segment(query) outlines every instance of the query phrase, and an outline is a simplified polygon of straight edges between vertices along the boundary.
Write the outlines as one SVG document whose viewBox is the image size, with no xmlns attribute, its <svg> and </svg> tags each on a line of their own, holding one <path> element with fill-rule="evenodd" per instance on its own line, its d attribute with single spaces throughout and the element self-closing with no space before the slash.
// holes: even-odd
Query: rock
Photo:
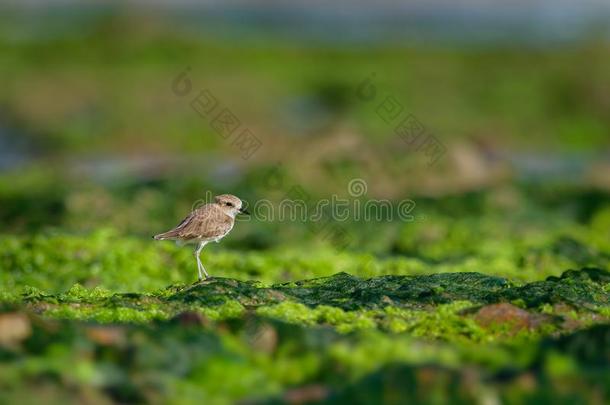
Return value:
<svg viewBox="0 0 610 405">
<path fill-rule="evenodd" d="M 18 312 L 12 312 L 0 314 L 0 346 L 14 346 L 27 338 L 31 335 L 32 330 L 29 318 L 25 314 Z"/>
<path fill-rule="evenodd" d="M 286 403 L 293 404 L 301 404 L 315 402 L 323 400 L 329 395 L 329 389 L 321 385 L 315 385 L 310 385 L 297 388 L 288 391 L 284 394 L 283 398 Z"/>
<path fill-rule="evenodd" d="M 209 325 L 210 321 L 205 315 L 200 312 L 194 311 L 185 311 L 173 317 L 173 321 L 177 322 L 183 326 L 205 326 Z"/>
<path fill-rule="evenodd" d="M 125 333 L 123 328 L 114 326 L 94 326 L 96 327 L 91 327 L 86 330 L 86 334 L 89 339 L 98 344 L 104 346 L 119 346 L 123 345 L 126 340 Z"/>
<path fill-rule="evenodd" d="M 206 284 L 198 284 L 171 294 L 168 301 L 186 304 L 194 303 L 207 306 L 221 305 L 229 300 L 235 300 L 247 308 L 276 304 L 288 299 L 313 307 L 320 305 L 334 306 L 346 311 L 381 308 L 390 305 L 403 306 L 444 304 L 464 300 L 479 304 L 489 304 L 522 300 L 529 309 L 545 304 L 565 303 L 577 307 L 592 308 L 610 303 L 610 296 L 604 288 L 610 279 L 610 271 L 594 268 L 584 268 L 580 270 L 568 270 L 559 277 L 553 277 L 519 286 L 504 278 L 473 272 L 462 272 L 412 276 L 388 275 L 365 279 L 345 273 L 338 273 L 331 276 L 266 286 L 254 281 L 247 282 L 223 278 L 216 278 Z"/>
<path fill-rule="evenodd" d="M 521 330 L 534 328 L 540 324 L 540 316 L 536 316 L 527 311 L 508 303 L 499 303 L 485 306 L 478 311 L 474 317 L 477 323 L 484 327 L 488 327 L 502 325 L 508 325 L 511 332 L 515 333 Z"/>
<path fill-rule="evenodd" d="M 278 345 L 278 334 L 275 328 L 270 324 L 266 323 L 262 323 L 257 325 L 249 337 L 249 341 L 254 350 L 266 353 L 273 353 Z"/>
</svg>

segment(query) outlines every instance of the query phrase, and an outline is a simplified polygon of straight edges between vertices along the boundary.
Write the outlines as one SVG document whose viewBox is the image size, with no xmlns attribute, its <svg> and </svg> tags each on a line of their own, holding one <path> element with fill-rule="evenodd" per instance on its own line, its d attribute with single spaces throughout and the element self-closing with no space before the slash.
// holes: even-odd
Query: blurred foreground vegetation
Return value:
<svg viewBox="0 0 610 405">
<path fill-rule="evenodd" d="M 605 403 L 608 396 L 610 272 L 588 267 L 541 281 L 519 285 L 502 278 L 475 273 L 450 273 L 425 276 L 382 276 L 366 280 L 344 273 L 325 278 L 271 285 L 255 281 L 244 282 L 228 278 L 215 278 L 191 285 L 179 283 L 150 293 L 115 293 L 101 286 L 90 290 L 77 283 L 65 292 L 50 294 L 33 287 L 2 294 L 0 348 L 1 399 L 7 403 L 45 399 L 51 403 L 108 402 L 234 403 L 320 402 L 337 403 L 404 403 L 405 399 L 418 403 L 468 403 L 490 400 L 503 403 L 551 403 L 564 402 Z M 159 278 L 166 280 L 165 274 L 140 274 L 118 261 L 108 278 L 138 284 Z M 40 269 L 38 279 L 46 276 L 48 281 L 62 277 Z"/>
</svg>

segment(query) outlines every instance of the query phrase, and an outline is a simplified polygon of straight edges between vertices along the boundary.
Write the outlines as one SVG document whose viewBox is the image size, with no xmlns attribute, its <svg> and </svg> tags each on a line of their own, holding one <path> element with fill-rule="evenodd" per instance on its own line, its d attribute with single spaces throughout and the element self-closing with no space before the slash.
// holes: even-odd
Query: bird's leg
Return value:
<svg viewBox="0 0 610 405">
<path fill-rule="evenodd" d="M 208 279 L 210 277 L 204 267 L 203 264 L 202 265 L 200 261 L 201 267 L 201 269 L 205 275 L 205 278 Z M 201 272 L 199 276 L 200 278 L 201 281 Z"/>
<path fill-rule="evenodd" d="M 201 241 L 203 242 L 200 242 L 195 252 L 195 256 L 197 261 L 198 269 L 198 276 L 200 281 L 203 279 L 202 270 L 205 275 L 206 278 L 210 277 L 209 276 L 202 264 L 200 258 L 200 254 L 202 250 L 206 243 L 207 242 Z"/>
<path fill-rule="evenodd" d="M 198 275 L 198 280 L 201 281 L 203 279 L 201 267 L 202 265 L 199 257 L 195 258 L 197 259 Z"/>
</svg>

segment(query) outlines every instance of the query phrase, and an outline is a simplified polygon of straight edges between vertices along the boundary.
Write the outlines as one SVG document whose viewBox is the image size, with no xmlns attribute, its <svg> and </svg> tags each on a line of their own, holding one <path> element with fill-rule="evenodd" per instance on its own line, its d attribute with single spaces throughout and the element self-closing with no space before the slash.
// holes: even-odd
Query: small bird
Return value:
<svg viewBox="0 0 610 405">
<path fill-rule="evenodd" d="M 197 261 L 199 281 L 203 280 L 203 273 L 208 279 L 209 276 L 201 262 L 200 254 L 204 246 L 210 242 L 218 242 L 231 231 L 234 225 L 235 218 L 239 213 L 250 215 L 242 206 L 242 201 L 236 196 L 229 194 L 215 196 L 213 203 L 206 204 L 194 210 L 175 228 L 166 232 L 154 236 L 154 240 L 172 240 L 183 243 L 197 243 L 198 245 L 195 251 L 195 256 Z"/>
</svg>

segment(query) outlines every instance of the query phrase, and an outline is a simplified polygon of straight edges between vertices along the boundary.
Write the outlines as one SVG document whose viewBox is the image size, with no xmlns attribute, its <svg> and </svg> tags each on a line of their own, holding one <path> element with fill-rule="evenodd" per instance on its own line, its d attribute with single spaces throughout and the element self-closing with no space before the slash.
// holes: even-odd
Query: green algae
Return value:
<svg viewBox="0 0 610 405">
<path fill-rule="evenodd" d="M 474 321 L 474 316 L 479 309 L 491 304 L 512 303 L 527 309 L 523 316 L 552 313 L 560 318 L 549 318 L 535 329 L 550 333 L 559 329 L 557 319 L 579 319 L 593 323 L 608 320 L 610 273 L 600 269 L 585 268 L 579 271 L 569 270 L 561 276 L 522 285 L 516 285 L 502 278 L 475 273 L 436 274 L 427 276 L 386 276 L 364 279 L 343 273 L 328 277 L 271 285 L 253 281 L 242 281 L 224 278 L 214 278 L 186 286 L 175 285 L 153 293 L 140 294 L 128 293 L 112 293 L 101 288 L 87 289 L 77 284 L 64 293 L 53 295 L 33 290 L 23 293 L 21 301 L 34 311 L 55 318 L 90 320 L 106 323 L 117 322 L 146 323 L 155 320 L 165 320 L 187 311 L 198 311 L 210 319 L 217 321 L 242 317 L 247 311 L 299 325 L 329 325 L 344 333 L 360 330 L 371 329 L 449 340 L 485 341 L 508 335 L 508 331 L 484 329 Z M 558 312 L 554 309 L 560 304 L 565 305 Z"/>
<path fill-rule="evenodd" d="M 435 395 L 450 396 L 458 392 L 473 400 L 480 400 L 489 390 L 508 403 L 519 403 L 510 397 L 529 398 L 533 393 L 521 380 L 533 380 L 549 399 L 566 399 L 565 389 L 552 393 L 568 379 L 573 389 L 568 395 L 590 400 L 597 395 L 607 396 L 607 368 L 610 364 L 607 353 L 610 325 L 600 325 L 558 337 L 528 341 L 528 345 L 517 347 L 436 343 L 400 334 L 389 335 L 373 330 L 364 330 L 344 336 L 326 328 L 303 326 L 275 321 L 254 315 L 223 323 L 220 328 L 193 318 L 181 317 L 144 325 L 127 324 L 102 327 L 89 323 L 45 320 L 27 314 L 33 332 L 17 346 L 9 347 L 0 346 L 0 400 L 22 399 L 23 387 L 41 394 L 42 387 L 36 385 L 37 375 L 53 376 L 49 384 L 69 396 L 68 403 L 84 400 L 91 388 L 96 396 L 120 402 L 156 402 L 170 393 L 177 403 L 190 403 L 199 400 L 216 403 L 230 403 L 243 398 L 257 398 L 265 403 L 284 396 L 284 387 L 297 387 L 312 384 L 328 384 L 322 400 L 343 403 L 356 393 L 352 391 L 358 386 L 360 395 L 381 398 L 412 398 L 416 403 L 424 400 L 417 394 L 433 387 L 420 380 L 434 381 Z M 510 376 L 504 385 L 488 385 L 489 380 L 506 380 Z M 590 384 L 596 391 L 578 388 L 578 384 Z"/>
<path fill-rule="evenodd" d="M 343 403 L 359 398 L 381 398 L 390 403 L 398 398 L 424 403 L 424 393 L 434 391 L 437 401 L 470 402 L 587 401 L 609 398 L 606 386 L 608 382 L 607 329 L 610 322 L 610 271 L 599 266 L 511 278 L 471 270 L 481 268 L 481 262 L 432 263 L 428 259 L 399 257 L 383 258 L 368 254 L 319 250 L 305 254 L 289 250 L 245 253 L 218 251 L 205 256 L 224 276 L 193 283 L 192 253 L 170 245 L 145 246 L 142 241 L 101 231 L 88 241 L 73 235 L 51 235 L 32 239 L 2 236 L 0 262 L 8 271 L 1 271 L 0 320 L 24 313 L 31 330 L 27 336 L 13 337 L 9 345 L 0 342 L 0 402 L 24 401 L 51 392 L 63 403 L 80 402 L 165 403 L 232 403 L 245 399 L 249 403 L 285 403 L 295 395 L 314 395 L 310 402 Z M 579 245 L 563 241 L 556 257 Z M 256 280 L 245 280 L 248 268 L 263 276 Z M 587 264 L 590 256 L 578 260 Z"/>
<path fill-rule="evenodd" d="M 539 281 L 551 276 L 560 276 L 564 269 L 590 267 L 610 270 L 610 250 L 608 230 L 608 195 L 600 193 L 593 208 L 588 211 L 583 190 L 553 191 L 561 196 L 562 201 L 547 201 L 549 191 L 515 187 L 512 192 L 528 203 L 521 210 L 507 215 L 505 209 L 490 202 L 499 191 L 492 188 L 470 196 L 423 199 L 421 204 L 426 207 L 426 219 L 407 223 L 394 223 L 368 229 L 365 233 L 376 235 L 376 243 L 359 239 L 357 249 L 340 251 L 318 243 L 311 236 L 294 238 L 293 233 L 305 224 L 291 224 L 284 238 L 287 244 L 270 246 L 264 249 L 247 249 L 245 241 L 228 239 L 226 243 L 241 250 L 223 250 L 224 245 L 211 247 L 204 252 L 204 262 L 213 275 L 243 280 L 255 279 L 267 284 L 320 277 L 342 272 L 366 278 L 388 275 L 426 275 L 440 273 L 475 272 L 507 278 L 516 283 Z M 34 236 L 0 234 L 0 285 L 7 291 L 22 290 L 28 286 L 55 293 L 64 291 L 77 283 L 89 288 L 100 286 L 114 292 L 152 292 L 164 288 L 169 284 L 184 284 L 194 281 L 196 274 L 191 249 L 167 243 L 151 243 L 148 234 L 144 237 L 127 236 L 101 222 L 95 231 L 86 234 L 48 229 Z M 250 221 L 246 227 L 259 236 L 271 232 L 261 223 Z M 362 234 L 361 224 L 345 223 L 356 234 Z"/>
<path fill-rule="evenodd" d="M 150 242 L 150 235 L 174 225 L 208 189 L 219 187 L 189 165 L 165 175 L 150 173 L 135 179 L 124 173 L 104 179 L 68 174 L 45 158 L 0 174 L 0 221 L 8 234 L 0 237 L 0 403 L 368 403 L 476 403 L 480 404 L 565 403 L 610 403 L 608 346 L 610 245 L 610 198 L 603 170 L 594 169 L 581 181 L 605 187 L 607 191 L 550 179 L 524 184 L 483 176 L 483 183 L 469 184 L 467 172 L 421 166 L 399 148 L 384 148 L 375 136 L 388 133 L 369 104 L 350 102 L 348 88 L 369 73 L 363 52 L 306 49 L 284 44 L 235 52 L 219 43 L 124 41 L 107 34 L 130 19 L 109 17 L 90 35 L 44 41 L 10 41 L 1 69 L 9 79 L 3 99 L 8 118 L 46 136 L 24 133 L 25 143 L 38 144 L 34 155 L 62 161 L 100 151 L 127 150 L 145 139 L 158 150 L 224 153 L 226 145 L 188 109 L 170 109 L 150 120 L 150 108 L 142 108 L 142 94 L 158 99 L 154 83 L 164 83 L 183 67 L 175 49 L 185 50 L 197 70 L 222 91 L 228 75 L 217 61 L 228 58 L 258 99 L 239 96 L 226 100 L 237 112 L 291 98 L 295 90 L 331 106 L 331 113 L 354 124 L 366 147 L 349 157 L 330 148 L 320 163 L 303 170 L 302 159 L 286 159 L 281 170 L 319 199 L 341 191 L 352 177 L 366 177 L 372 199 L 389 187 L 396 198 L 413 198 L 417 203 L 414 222 L 343 222 L 355 239 L 349 250 L 338 251 L 308 231 L 310 223 L 254 221 L 238 225 L 228 238 L 204 251 L 204 263 L 215 279 L 199 284 L 190 248 Z M 451 152 L 470 154 L 471 127 L 502 128 L 503 144 L 546 151 L 600 151 L 607 142 L 607 125 L 596 116 L 607 109 L 607 98 L 592 94 L 584 107 L 578 100 L 608 78 L 609 69 L 588 69 L 587 75 L 575 74 L 574 60 L 591 60 L 609 66 L 606 50 L 594 45 L 575 50 L 495 53 L 387 49 L 373 53 L 385 73 L 390 88 L 420 102 L 422 116 L 435 116 L 440 131 L 452 132 Z M 269 155 L 242 165 L 230 189 L 251 202 L 270 196 L 265 180 Z M 55 102 L 60 114 L 49 114 L 47 100 L 57 99 L 56 82 L 75 79 L 69 103 Z M 411 80 L 432 66 L 463 66 L 449 75 L 434 69 L 442 84 L 430 92 L 430 80 Z M 339 144 L 346 131 L 328 134 L 328 145 Z M 112 67 L 95 64 L 110 55 L 118 55 Z M 303 84 L 303 73 L 310 78 L 325 76 L 323 83 Z M 27 91 L 9 84 L 29 83 L 41 91 Z M 83 105 L 86 111 L 67 111 L 60 106 Z M 247 80 L 251 69 L 258 71 L 257 80 Z M 483 139 L 484 149 L 500 147 Z M 278 150 L 290 148 L 278 138 Z M 34 54 L 41 69 L 31 68 Z M 412 62 L 404 75 L 405 57 Z M 452 90 L 469 88 L 456 97 Z M 537 137 L 529 136 L 533 121 Z M 480 109 L 481 96 L 490 102 Z M 458 111 L 450 116 L 437 111 Z"/>
</svg>

